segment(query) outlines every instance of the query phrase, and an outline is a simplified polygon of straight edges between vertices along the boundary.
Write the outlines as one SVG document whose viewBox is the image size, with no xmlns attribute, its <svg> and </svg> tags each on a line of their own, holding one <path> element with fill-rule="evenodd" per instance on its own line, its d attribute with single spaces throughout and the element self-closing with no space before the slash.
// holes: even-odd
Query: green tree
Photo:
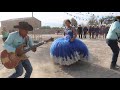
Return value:
<svg viewBox="0 0 120 90">
<path fill-rule="evenodd" d="M 60 27 L 52 27 L 52 29 L 60 29 Z"/>
<path fill-rule="evenodd" d="M 89 20 L 87 24 L 88 25 L 96 25 L 94 26 L 99 25 L 99 23 L 95 15 L 92 15 Z"/>
<path fill-rule="evenodd" d="M 65 19 L 63 22 L 63 27 L 65 27 Z"/>
<path fill-rule="evenodd" d="M 71 20 L 71 25 L 77 27 L 77 23 L 78 24 L 76 20 L 73 18 Z"/>
<path fill-rule="evenodd" d="M 51 29 L 51 27 L 49 26 L 43 26 L 40 28 L 45 29 Z"/>
<path fill-rule="evenodd" d="M 102 24 L 107 24 L 105 25 L 110 24 L 114 21 L 115 17 L 113 16 L 104 16 L 106 17 L 101 17 L 103 18 L 99 19 L 99 23 Z"/>
<path fill-rule="evenodd" d="M 106 24 L 110 24 L 114 21 L 115 17 L 113 16 L 107 16 L 104 18 L 104 22 L 102 23 Z"/>
</svg>

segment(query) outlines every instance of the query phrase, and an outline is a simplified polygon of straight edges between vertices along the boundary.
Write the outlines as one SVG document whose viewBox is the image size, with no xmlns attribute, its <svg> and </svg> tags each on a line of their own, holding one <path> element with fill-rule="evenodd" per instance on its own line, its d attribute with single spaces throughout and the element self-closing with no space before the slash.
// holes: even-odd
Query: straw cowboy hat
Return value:
<svg viewBox="0 0 120 90">
<path fill-rule="evenodd" d="M 120 21 L 120 16 L 116 16 L 115 19 L 119 19 Z"/>
<path fill-rule="evenodd" d="M 32 25 L 28 24 L 28 22 L 26 22 L 22 21 L 24 22 L 19 22 L 19 25 L 15 25 L 14 28 L 18 28 L 23 29 L 30 31 L 34 30 L 33 29 Z"/>
</svg>

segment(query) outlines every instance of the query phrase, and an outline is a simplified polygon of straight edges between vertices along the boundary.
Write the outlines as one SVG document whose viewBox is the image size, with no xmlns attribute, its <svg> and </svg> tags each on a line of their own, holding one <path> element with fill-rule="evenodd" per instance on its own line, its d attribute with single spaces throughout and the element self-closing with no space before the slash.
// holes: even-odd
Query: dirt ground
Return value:
<svg viewBox="0 0 120 90">
<path fill-rule="evenodd" d="M 120 78 L 120 71 L 118 71 L 110 70 L 109 67 L 111 61 L 112 53 L 110 49 L 107 45 L 105 41 L 101 39 L 97 40 L 83 39 L 82 41 L 88 46 L 90 54 L 90 60 L 87 62 L 85 62 L 81 61 L 74 64 L 70 66 L 64 66 L 55 65 L 52 61 L 49 54 L 50 50 L 50 46 L 52 42 L 43 45 L 37 48 L 37 52 L 34 53 L 30 51 L 26 54 L 30 56 L 30 58 L 29 58 L 32 64 L 33 68 L 33 72 L 31 78 Z M 6 69 L 1 63 L 0 65 L 0 78 L 6 78 L 15 71 L 13 70 L 15 69 L 8 70 L 10 69 Z M 42 35 L 42 37 L 43 39 L 51 37 L 51 36 L 57 38 L 57 37 L 61 37 L 61 35 Z M 0 46 L 0 51 L 3 51 L 2 44 Z M 118 58 L 118 65 L 120 65 L 120 61 Z M 19 77 L 22 78 L 23 78 L 23 76 Z M 0 42 L 2 42 L 1 39 Z"/>
</svg>

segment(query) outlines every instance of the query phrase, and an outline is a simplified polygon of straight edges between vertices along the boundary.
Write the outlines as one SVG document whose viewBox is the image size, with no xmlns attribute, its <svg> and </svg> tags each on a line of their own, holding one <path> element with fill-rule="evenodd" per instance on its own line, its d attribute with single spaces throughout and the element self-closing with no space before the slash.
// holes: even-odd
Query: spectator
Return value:
<svg viewBox="0 0 120 90">
<path fill-rule="evenodd" d="M 106 37 L 110 27 L 109 26 L 108 24 L 105 29 L 105 39 Z"/>
<path fill-rule="evenodd" d="M 89 38 L 91 39 L 92 31 L 92 27 L 93 26 L 89 25 L 89 32 L 88 30 L 89 34 Z"/>
<path fill-rule="evenodd" d="M 92 39 L 96 38 L 94 37 L 95 33 L 95 28 L 93 24 L 92 29 Z"/>
<path fill-rule="evenodd" d="M 88 32 L 88 28 L 85 26 L 83 29 L 84 38 L 86 38 L 87 32 Z"/>
<path fill-rule="evenodd" d="M 77 29 L 77 34 L 78 32 L 79 38 L 83 39 L 82 38 L 83 30 L 82 31 L 82 26 L 80 24 Z"/>
<path fill-rule="evenodd" d="M 6 29 L 6 27 L 3 27 L 1 34 L 2 32 L 2 37 L 4 43 L 7 38 L 9 34 L 9 33 Z"/>
<path fill-rule="evenodd" d="M 94 38 L 98 39 L 98 37 L 100 30 L 99 26 L 97 24 L 97 27 L 95 29 L 95 33 L 96 37 Z"/>
</svg>

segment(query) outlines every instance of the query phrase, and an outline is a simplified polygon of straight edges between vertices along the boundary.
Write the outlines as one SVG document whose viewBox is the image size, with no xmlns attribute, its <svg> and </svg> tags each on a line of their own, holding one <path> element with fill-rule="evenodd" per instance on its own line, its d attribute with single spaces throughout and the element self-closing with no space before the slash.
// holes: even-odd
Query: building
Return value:
<svg viewBox="0 0 120 90">
<path fill-rule="evenodd" d="M 32 25 L 34 29 L 39 29 L 41 26 L 41 21 L 37 19 L 34 17 L 27 17 L 25 18 L 20 18 L 12 19 L 1 21 L 1 28 L 3 28 L 5 26 L 7 30 L 9 30 L 11 32 L 15 30 L 16 29 L 12 27 L 15 25 L 19 25 L 17 24 L 21 21 L 25 21 Z"/>
</svg>

